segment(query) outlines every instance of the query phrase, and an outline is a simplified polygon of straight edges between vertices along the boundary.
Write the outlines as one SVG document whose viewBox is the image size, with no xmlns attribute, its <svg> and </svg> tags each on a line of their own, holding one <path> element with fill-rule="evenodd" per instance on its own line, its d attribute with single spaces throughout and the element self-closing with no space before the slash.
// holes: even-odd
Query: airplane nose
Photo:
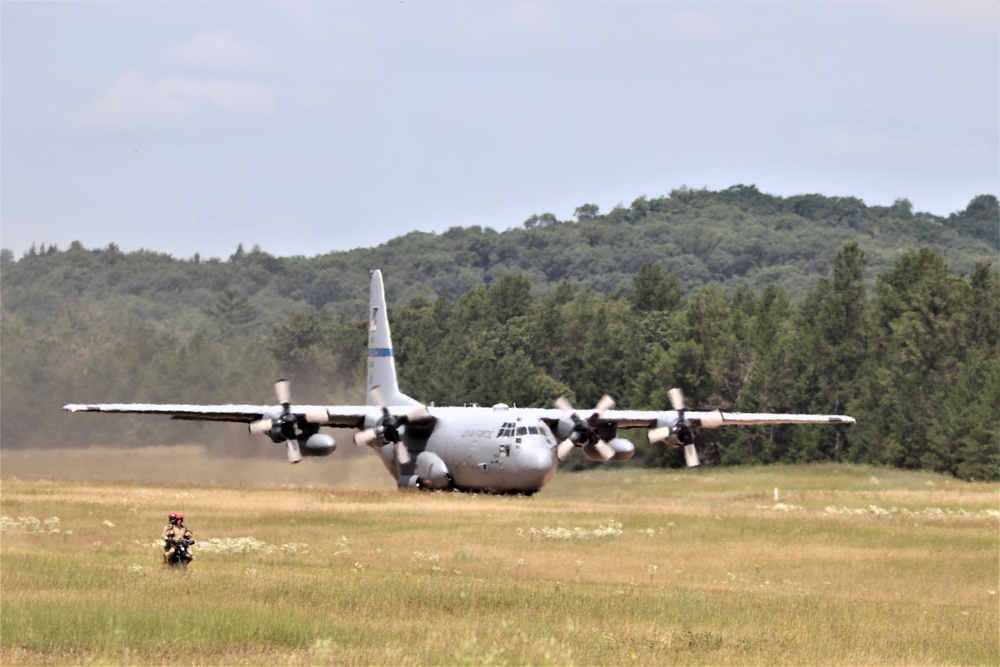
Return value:
<svg viewBox="0 0 1000 667">
<path fill-rule="evenodd" d="M 549 447 L 531 447 L 520 452 L 518 462 L 522 477 L 527 484 L 525 486 L 535 490 L 539 489 L 551 479 L 556 469 L 556 458 L 554 450 Z"/>
</svg>

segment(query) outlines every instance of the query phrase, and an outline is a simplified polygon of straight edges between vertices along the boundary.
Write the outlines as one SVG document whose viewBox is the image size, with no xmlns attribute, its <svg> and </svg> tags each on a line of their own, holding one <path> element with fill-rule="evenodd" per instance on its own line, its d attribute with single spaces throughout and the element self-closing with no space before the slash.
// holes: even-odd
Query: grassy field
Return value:
<svg viewBox="0 0 1000 667">
<path fill-rule="evenodd" d="M 934 475 L 835 465 L 679 471 L 618 470 L 559 476 L 534 498 L 397 492 L 374 457 L 306 462 L 295 468 L 275 462 L 217 460 L 190 449 L 139 451 L 126 460 L 111 451 L 81 452 L 38 466 L 38 458 L 3 456 L 0 487 L 0 664 L 386 664 L 399 665 L 892 664 L 1000 665 L 1000 486 L 972 484 Z M 168 511 L 184 511 L 198 540 L 196 561 L 185 574 L 162 569 L 158 537 Z M 179 486 L 161 482 L 178 461 L 196 470 Z"/>
</svg>

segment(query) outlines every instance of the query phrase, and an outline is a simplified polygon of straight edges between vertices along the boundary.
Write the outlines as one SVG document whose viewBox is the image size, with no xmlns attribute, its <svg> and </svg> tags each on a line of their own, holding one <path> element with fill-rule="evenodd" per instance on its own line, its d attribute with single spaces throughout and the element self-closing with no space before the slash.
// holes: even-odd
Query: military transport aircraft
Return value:
<svg viewBox="0 0 1000 667">
<path fill-rule="evenodd" d="M 305 456 L 327 456 L 337 446 L 332 436 L 319 432 L 322 426 L 357 428 L 354 444 L 372 448 L 401 488 L 439 489 L 533 494 L 553 478 L 559 462 L 577 447 L 590 459 L 598 461 L 626 461 L 634 456 L 634 444 L 618 435 L 619 428 L 646 427 L 650 442 L 684 448 L 687 466 L 700 465 L 693 437 L 698 429 L 734 425 L 773 424 L 854 424 L 853 417 L 835 415 L 729 413 L 718 411 L 687 411 L 680 389 L 669 391 L 672 411 L 614 410 L 614 400 L 605 395 L 593 409 L 577 411 L 562 397 L 555 402 L 555 409 L 511 407 L 502 403 L 489 407 L 428 407 L 402 393 L 398 386 L 381 271 L 371 272 L 367 383 L 369 404 L 353 406 L 296 405 L 292 402 L 288 380 L 276 382 L 277 405 L 101 404 L 69 404 L 63 409 L 72 412 L 132 413 L 167 415 L 175 419 L 248 423 L 249 432 L 264 434 L 277 444 L 284 443 L 290 463 L 297 463 Z"/>
</svg>

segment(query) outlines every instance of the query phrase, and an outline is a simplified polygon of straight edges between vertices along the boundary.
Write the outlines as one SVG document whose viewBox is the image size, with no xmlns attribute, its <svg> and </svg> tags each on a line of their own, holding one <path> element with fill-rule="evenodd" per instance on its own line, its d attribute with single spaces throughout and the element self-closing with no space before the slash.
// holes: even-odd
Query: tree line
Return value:
<svg viewBox="0 0 1000 667">
<path fill-rule="evenodd" d="M 669 388 L 682 387 L 692 408 L 731 411 L 841 413 L 858 418 L 854 427 L 781 426 L 704 430 L 699 445 L 705 462 L 726 465 L 784 462 L 847 461 L 947 472 L 963 479 L 1000 479 L 1000 357 L 1000 280 L 989 260 L 977 261 L 967 273 L 950 273 L 941 253 L 927 248 L 908 250 L 871 281 L 866 249 L 849 241 L 829 258 L 829 270 L 798 300 L 775 282 L 760 289 L 706 285 L 687 290 L 681 277 L 652 262 L 642 263 L 629 282 L 606 294 L 576 281 L 564 280 L 540 296 L 529 273 L 507 273 L 487 286 L 394 302 L 389 312 L 402 388 L 425 403 L 548 406 L 561 394 L 583 408 L 610 392 L 622 408 L 667 409 Z M 302 403 L 353 404 L 363 401 L 366 335 L 365 302 L 350 315 L 303 306 L 267 323 L 260 306 L 235 289 L 223 290 L 183 330 L 90 302 L 64 306 L 54 316 L 34 321 L 6 309 L 0 319 L 2 410 L 0 437 L 5 448 L 187 442 L 233 443 L 245 448 L 249 438 L 239 427 L 171 422 L 160 418 L 68 416 L 58 408 L 68 402 L 274 403 L 271 382 L 279 376 L 292 379 L 294 399 Z M 627 465 L 680 466 L 680 452 L 646 444 L 644 432 L 629 432 L 640 453 Z M 398 274 L 386 266 L 386 285 L 391 290 Z M 582 468 L 591 464 L 575 456 L 564 465 Z M 365 272 L 358 293 L 367 295 Z"/>
</svg>

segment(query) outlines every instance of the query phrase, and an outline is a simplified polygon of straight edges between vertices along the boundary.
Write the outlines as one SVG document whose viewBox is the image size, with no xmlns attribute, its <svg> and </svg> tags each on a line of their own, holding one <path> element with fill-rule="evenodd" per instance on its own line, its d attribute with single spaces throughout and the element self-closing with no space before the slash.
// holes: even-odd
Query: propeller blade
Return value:
<svg viewBox="0 0 1000 667">
<path fill-rule="evenodd" d="M 658 442 L 666 442 L 670 435 L 671 430 L 669 426 L 650 429 L 648 433 L 648 438 L 651 443 Z"/>
<path fill-rule="evenodd" d="M 695 467 L 701 464 L 700 462 L 697 450 L 694 444 L 689 444 L 684 446 L 685 460 L 687 467 Z"/>
<path fill-rule="evenodd" d="M 275 384 L 275 390 L 277 397 L 279 403 L 283 405 L 291 404 L 290 389 L 290 382 L 285 379 L 279 379 Z"/>
<path fill-rule="evenodd" d="M 703 416 L 700 420 L 700 426 L 703 428 L 715 428 L 724 425 L 724 419 L 721 410 L 717 410 Z"/>
<path fill-rule="evenodd" d="M 681 412 L 685 409 L 683 393 L 681 389 L 676 387 L 669 390 L 668 395 L 671 404 L 675 411 Z"/>
<path fill-rule="evenodd" d="M 410 462 L 411 458 L 405 444 L 401 442 L 397 442 L 395 445 L 395 450 L 397 462 L 401 465 L 405 465 Z"/>
<path fill-rule="evenodd" d="M 602 439 L 595 443 L 594 448 L 597 453 L 601 456 L 602 460 L 607 461 L 613 457 L 615 453 L 614 449 L 606 442 Z"/>
<path fill-rule="evenodd" d="M 304 413 L 307 422 L 317 424 L 323 424 L 329 419 L 329 415 L 325 409 L 318 409 Z"/>
<path fill-rule="evenodd" d="M 251 433 L 258 434 L 265 433 L 271 430 L 274 422 L 270 419 L 262 419 L 249 423 L 248 428 Z"/>
<path fill-rule="evenodd" d="M 286 441 L 286 446 L 287 456 L 290 463 L 295 464 L 301 461 L 302 457 L 298 441 L 294 439 L 290 439 Z"/>
<path fill-rule="evenodd" d="M 609 395 L 605 394 L 600 400 L 595 408 L 594 412 L 598 416 L 602 415 L 606 411 L 614 407 L 615 403 L 614 399 Z"/>
<path fill-rule="evenodd" d="M 567 416 L 572 416 L 575 412 L 572 406 L 568 400 L 564 397 L 560 396 L 561 397 L 557 398 L 554 404 L 556 408 L 563 412 Z"/>
<path fill-rule="evenodd" d="M 356 446 L 370 446 L 377 439 L 377 435 L 374 429 L 367 429 L 354 435 L 354 441 Z"/>
<path fill-rule="evenodd" d="M 559 443 L 557 447 L 557 458 L 561 461 L 565 459 L 575 446 L 571 439 L 567 438 Z"/>
</svg>

